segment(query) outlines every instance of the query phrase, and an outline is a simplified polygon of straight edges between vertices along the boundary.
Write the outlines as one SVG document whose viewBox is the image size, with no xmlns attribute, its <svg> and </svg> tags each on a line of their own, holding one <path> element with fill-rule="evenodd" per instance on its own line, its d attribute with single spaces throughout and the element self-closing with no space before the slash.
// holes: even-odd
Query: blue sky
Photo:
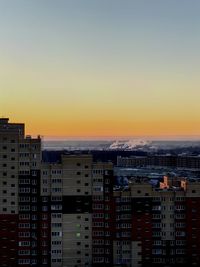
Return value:
<svg viewBox="0 0 200 267">
<path fill-rule="evenodd" d="M 175 134 L 200 134 L 200 127 L 195 127 L 200 122 L 200 109 L 198 101 L 200 94 L 199 86 L 200 56 L 199 52 L 200 42 L 200 34 L 199 30 L 200 20 L 200 2 L 196 0 L 145 0 L 132 1 L 126 0 L 75 0 L 71 1 L 63 0 L 17 0 L 0 0 L 0 93 L 4 96 L 0 101 L 1 113 L 5 113 L 14 118 L 28 121 L 32 119 L 34 123 L 31 132 L 41 129 L 46 134 L 54 130 L 49 125 L 50 121 L 49 117 L 60 116 L 60 122 L 57 126 L 57 135 L 110 135 L 114 134 L 121 135 L 142 134 L 146 135 Z M 69 124 L 69 129 L 61 129 L 63 120 Z M 38 102 L 38 109 L 34 109 L 34 102 Z M 56 111 L 52 112 L 52 104 Z M 29 105 L 30 111 L 25 113 Z M 41 118 L 37 124 L 39 113 Z M 81 123 L 81 130 L 77 127 Z"/>
</svg>

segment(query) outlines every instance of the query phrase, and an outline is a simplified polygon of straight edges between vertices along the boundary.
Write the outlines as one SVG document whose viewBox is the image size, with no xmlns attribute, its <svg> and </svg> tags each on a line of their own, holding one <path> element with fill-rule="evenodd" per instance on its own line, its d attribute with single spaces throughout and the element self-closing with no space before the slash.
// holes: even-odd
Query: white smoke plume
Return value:
<svg viewBox="0 0 200 267">
<path fill-rule="evenodd" d="M 150 144 L 151 144 L 151 142 L 146 140 L 134 139 L 135 140 L 121 141 L 116 141 L 109 146 L 109 149 L 112 150 L 129 150 L 141 148 Z"/>
</svg>

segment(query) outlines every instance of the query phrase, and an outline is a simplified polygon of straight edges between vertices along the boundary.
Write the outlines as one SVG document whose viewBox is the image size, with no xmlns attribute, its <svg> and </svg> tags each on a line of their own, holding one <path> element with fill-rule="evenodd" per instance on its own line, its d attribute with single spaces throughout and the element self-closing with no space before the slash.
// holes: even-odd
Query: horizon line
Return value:
<svg viewBox="0 0 200 267">
<path fill-rule="evenodd" d="M 50 136 L 44 135 L 46 136 L 41 135 L 44 141 L 121 141 L 138 139 L 139 140 L 158 141 L 200 141 L 200 135 L 160 135 L 156 136 L 152 135 L 130 136 Z"/>
</svg>

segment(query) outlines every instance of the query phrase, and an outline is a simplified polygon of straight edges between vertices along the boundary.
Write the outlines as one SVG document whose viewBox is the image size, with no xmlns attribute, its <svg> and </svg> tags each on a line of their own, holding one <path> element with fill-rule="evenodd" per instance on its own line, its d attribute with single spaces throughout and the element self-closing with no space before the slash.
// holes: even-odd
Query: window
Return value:
<svg viewBox="0 0 200 267">
<path fill-rule="evenodd" d="M 61 252 L 61 250 L 52 250 L 52 254 L 60 254 Z"/>
<path fill-rule="evenodd" d="M 62 189 L 60 188 L 52 188 L 52 193 L 62 192 Z"/>
<path fill-rule="evenodd" d="M 51 210 L 62 210 L 62 205 L 51 205 Z"/>
<path fill-rule="evenodd" d="M 20 243 L 19 241 L 19 246 L 25 247 L 30 246 L 30 242 L 28 241 L 21 241 Z"/>
<path fill-rule="evenodd" d="M 30 228 L 30 224 L 28 223 L 19 223 L 19 228 Z"/>
<path fill-rule="evenodd" d="M 18 263 L 23 265 L 26 264 L 24 265 L 30 264 L 30 259 L 20 259 L 19 258 Z"/>
<path fill-rule="evenodd" d="M 51 199 L 53 201 L 62 201 L 62 196 L 52 196 Z M 48 201 L 48 198 L 47 199 Z"/>
<path fill-rule="evenodd" d="M 30 179 L 20 179 L 19 182 L 21 184 L 30 184 Z"/>
<path fill-rule="evenodd" d="M 109 179 L 105 179 L 105 184 L 110 184 L 110 180 Z"/>
<path fill-rule="evenodd" d="M 52 179 L 52 183 L 62 183 L 62 179 Z"/>
<path fill-rule="evenodd" d="M 42 206 L 42 211 L 48 211 L 48 206 Z"/>
<path fill-rule="evenodd" d="M 32 211 L 37 211 L 37 206 L 32 206 Z"/>
<path fill-rule="evenodd" d="M 52 232 L 52 236 L 55 237 L 57 236 L 58 238 L 58 236 L 61 237 L 62 237 L 62 232 Z"/>
<path fill-rule="evenodd" d="M 37 198 L 36 197 L 32 197 L 32 202 L 37 202 Z"/>
<path fill-rule="evenodd" d="M 62 218 L 62 214 L 60 213 L 52 213 L 52 218 Z"/>
<path fill-rule="evenodd" d="M 177 231 L 176 234 L 176 236 L 185 236 L 185 232 L 183 231 Z"/>
<path fill-rule="evenodd" d="M 47 214 L 42 214 L 42 220 L 47 220 L 48 218 Z"/>
<path fill-rule="evenodd" d="M 52 241 L 52 243 L 51 241 L 52 245 L 61 245 L 63 243 L 60 241 Z"/>
<path fill-rule="evenodd" d="M 19 237 L 30 237 L 30 232 L 19 232 Z"/>
<path fill-rule="evenodd" d="M 22 206 L 19 206 L 19 210 L 22 211 L 30 211 L 30 205 L 26 205 Z"/>
<path fill-rule="evenodd" d="M 52 223 L 52 225 L 51 223 L 52 227 L 62 227 L 62 223 Z"/>
<path fill-rule="evenodd" d="M 47 237 L 47 232 L 42 232 L 42 237 Z"/>
<path fill-rule="evenodd" d="M 20 214 L 19 217 L 21 219 L 26 219 L 24 220 L 30 219 L 30 214 Z"/>
</svg>

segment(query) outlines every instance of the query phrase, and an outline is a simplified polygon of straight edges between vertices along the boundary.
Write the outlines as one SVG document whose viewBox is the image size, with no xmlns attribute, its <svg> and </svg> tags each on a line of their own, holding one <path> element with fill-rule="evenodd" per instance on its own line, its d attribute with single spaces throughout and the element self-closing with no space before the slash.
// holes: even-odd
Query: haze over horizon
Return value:
<svg viewBox="0 0 200 267">
<path fill-rule="evenodd" d="M 200 55 L 199 51 L 200 43 L 200 2 L 196 0 L 173 0 L 163 1 L 153 0 L 149 1 L 141 0 L 136 1 L 126 0 L 77 1 L 53 0 L 46 1 L 2 0 L 0 4 L 0 31 L 1 35 L 0 50 L 0 116 L 9 117 L 11 122 L 26 122 L 27 134 L 40 134 L 47 137 L 70 138 L 97 138 L 136 136 L 142 137 L 149 136 L 156 138 L 200 138 L 200 107 L 199 103 L 200 95 Z"/>
<path fill-rule="evenodd" d="M 200 141 L 200 136 L 90 136 L 86 137 L 78 136 L 42 136 L 42 138 L 46 141 L 114 141 L 133 140 L 138 140 L 157 141 Z"/>
</svg>

